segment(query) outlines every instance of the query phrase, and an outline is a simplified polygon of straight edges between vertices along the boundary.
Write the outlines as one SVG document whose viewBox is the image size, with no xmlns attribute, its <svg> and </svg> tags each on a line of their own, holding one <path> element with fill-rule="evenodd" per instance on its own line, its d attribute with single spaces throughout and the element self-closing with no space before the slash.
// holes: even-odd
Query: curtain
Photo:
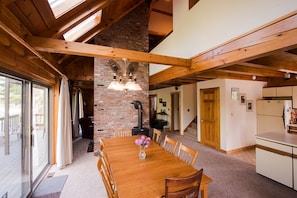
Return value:
<svg viewBox="0 0 297 198">
<path fill-rule="evenodd" d="M 83 99 L 81 91 L 79 91 L 79 118 L 83 118 L 84 117 L 84 113 L 83 106 L 84 106 Z"/>
<path fill-rule="evenodd" d="M 72 102 L 72 114 L 73 130 L 73 137 L 75 138 L 79 137 L 79 119 L 78 104 L 79 106 L 78 101 L 78 91 L 76 88 L 74 95 L 73 93 Z"/>
<path fill-rule="evenodd" d="M 83 99 L 82 94 L 80 89 L 79 94 L 79 104 L 78 102 L 79 106 L 79 119 L 82 118 L 84 118 L 84 112 L 83 108 L 84 104 L 83 103 Z M 82 134 L 82 130 L 80 124 L 79 126 L 79 130 L 80 134 Z"/>
<path fill-rule="evenodd" d="M 73 158 L 72 147 L 72 130 L 71 117 L 70 96 L 69 91 L 68 80 L 66 76 L 63 76 L 61 82 L 59 100 L 58 118 L 57 135 L 57 142 L 56 155 L 57 167 L 59 168 L 63 168 L 67 165 L 72 163 Z"/>
</svg>

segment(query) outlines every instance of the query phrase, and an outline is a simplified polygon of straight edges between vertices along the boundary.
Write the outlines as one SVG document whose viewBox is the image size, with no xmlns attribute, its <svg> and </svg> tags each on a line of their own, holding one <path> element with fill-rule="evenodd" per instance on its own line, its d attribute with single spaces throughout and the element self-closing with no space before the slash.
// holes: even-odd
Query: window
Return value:
<svg viewBox="0 0 297 198">
<path fill-rule="evenodd" d="M 56 18 L 57 18 L 64 14 L 68 11 L 72 9 L 82 3 L 86 1 L 84 0 L 48 0 L 48 1 L 53 12 Z"/>
<path fill-rule="evenodd" d="M 100 10 L 100 11 L 91 16 L 87 19 L 75 27 L 73 28 L 69 31 L 64 34 L 64 36 L 65 40 L 70 41 L 74 41 L 82 35 L 97 25 L 101 22 L 101 18 L 102 10 Z"/>
</svg>

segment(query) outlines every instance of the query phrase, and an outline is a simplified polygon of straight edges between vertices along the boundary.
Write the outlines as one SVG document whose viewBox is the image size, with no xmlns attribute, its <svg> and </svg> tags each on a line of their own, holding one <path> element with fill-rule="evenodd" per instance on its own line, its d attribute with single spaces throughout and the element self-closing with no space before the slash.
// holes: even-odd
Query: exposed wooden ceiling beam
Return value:
<svg viewBox="0 0 297 198">
<path fill-rule="evenodd" d="M 258 68 L 259 69 L 269 70 L 273 71 L 284 72 L 297 73 L 296 69 L 287 66 L 282 64 L 280 65 L 265 65 L 257 63 L 246 62 L 243 62 L 239 64 L 243 66 Z"/>
<path fill-rule="evenodd" d="M 37 56 L 41 60 L 49 66 L 60 75 L 65 75 L 62 72 L 47 59 L 43 56 L 36 50 L 22 39 L 21 37 L 16 34 L 1 21 L 0 22 L 0 28 L 13 38 L 18 41 L 18 42 L 32 53 Z"/>
<path fill-rule="evenodd" d="M 70 42 L 62 40 L 49 38 L 33 37 L 28 37 L 27 42 L 37 50 L 42 51 L 54 53 L 68 54 L 81 56 L 92 57 L 106 58 L 117 59 L 127 58 L 131 61 L 149 63 L 162 64 L 166 65 L 177 66 L 186 68 L 186 70 L 190 68 L 191 60 L 189 59 L 179 58 L 148 53 L 130 50 L 115 48 L 90 44 L 75 42 Z"/>
<path fill-rule="evenodd" d="M 192 59 L 192 65 L 191 70 L 183 68 L 172 67 L 151 76 L 149 80 L 149 85 L 157 84 L 171 79 L 180 77 L 209 70 L 216 68 L 229 66 L 237 63 L 246 61 L 260 57 L 267 56 L 268 54 L 272 54 L 278 51 L 285 51 L 297 46 L 297 13 L 283 20 L 279 21 L 243 36 L 237 39 L 211 50 L 197 56 Z"/>
<path fill-rule="evenodd" d="M 270 77 L 283 77 L 283 72 L 281 72 L 273 70 L 266 69 L 260 68 L 249 67 L 241 66 L 241 63 L 240 65 L 236 65 L 228 67 L 222 68 L 224 69 L 219 69 L 219 71 L 231 73 L 234 73 L 246 75 L 267 76 Z"/>
</svg>

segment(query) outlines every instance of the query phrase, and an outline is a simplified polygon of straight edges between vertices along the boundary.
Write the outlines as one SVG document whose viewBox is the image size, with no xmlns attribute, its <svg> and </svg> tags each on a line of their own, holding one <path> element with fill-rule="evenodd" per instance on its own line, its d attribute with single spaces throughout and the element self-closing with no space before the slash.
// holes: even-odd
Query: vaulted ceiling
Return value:
<svg viewBox="0 0 297 198">
<path fill-rule="evenodd" d="M 91 57 L 111 57 L 120 59 L 124 55 L 128 58 L 135 61 L 168 65 L 172 67 L 150 77 L 150 90 L 173 86 L 178 86 L 199 81 L 221 78 L 249 80 L 254 76 L 255 80 L 266 81 L 272 86 L 292 85 L 297 83 L 295 76 L 297 72 L 297 40 L 296 36 L 297 20 L 296 14 L 289 15 L 256 30 L 189 59 L 180 58 L 113 48 L 102 46 L 95 46 L 91 44 L 95 35 L 109 27 L 141 4 L 146 3 L 149 8 L 149 23 L 150 43 L 151 47 L 155 45 L 172 31 L 172 2 L 167 0 L 87 0 L 57 18 L 54 15 L 47 0 L 0 0 L 0 35 L 4 32 L 11 36 L 34 54 L 42 54 L 38 58 L 45 64 L 49 65 L 58 73 L 71 69 L 70 65 L 79 59 L 87 60 Z M 64 40 L 64 34 L 99 11 L 101 12 L 99 23 L 76 38 L 73 42 Z M 4 47 L 11 46 L 5 39 L 1 36 L 0 43 Z M 14 51 L 21 53 L 18 47 L 14 47 Z M 89 81 L 93 80 L 90 73 Z M 290 73 L 290 78 L 284 76 Z"/>
</svg>

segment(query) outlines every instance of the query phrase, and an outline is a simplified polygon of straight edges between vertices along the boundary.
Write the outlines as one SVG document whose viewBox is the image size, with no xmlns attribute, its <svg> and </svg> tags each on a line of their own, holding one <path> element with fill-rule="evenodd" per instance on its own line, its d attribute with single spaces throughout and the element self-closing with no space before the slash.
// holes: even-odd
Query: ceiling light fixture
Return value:
<svg viewBox="0 0 297 198">
<path fill-rule="evenodd" d="M 135 73 L 137 70 L 139 65 L 135 62 L 131 62 L 127 67 L 127 58 L 122 58 L 123 62 L 124 62 L 123 66 L 120 66 L 120 64 L 114 60 L 110 59 L 107 64 L 110 66 L 114 73 L 113 79 L 111 83 L 109 84 L 108 89 L 111 89 L 121 91 L 132 90 L 137 91 L 142 89 L 138 83 L 136 81 L 136 77 Z"/>
<path fill-rule="evenodd" d="M 290 78 L 290 73 L 284 73 L 284 78 L 285 80 L 289 80 Z"/>
</svg>

